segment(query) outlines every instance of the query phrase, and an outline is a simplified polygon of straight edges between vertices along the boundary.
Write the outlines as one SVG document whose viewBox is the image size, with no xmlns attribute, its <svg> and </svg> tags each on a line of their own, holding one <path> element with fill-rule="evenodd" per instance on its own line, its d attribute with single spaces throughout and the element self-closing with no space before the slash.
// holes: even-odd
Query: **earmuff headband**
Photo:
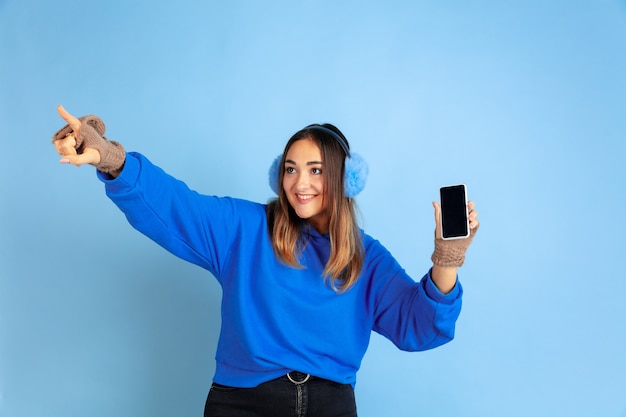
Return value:
<svg viewBox="0 0 626 417">
<path fill-rule="evenodd" d="M 346 140 L 338 134 L 332 130 L 323 126 L 319 125 L 311 125 L 307 127 L 306 126 L 305 130 L 315 130 L 323 132 L 332 136 L 341 146 L 345 153 L 347 158 L 351 157 L 350 156 L 350 150 Z"/>
</svg>

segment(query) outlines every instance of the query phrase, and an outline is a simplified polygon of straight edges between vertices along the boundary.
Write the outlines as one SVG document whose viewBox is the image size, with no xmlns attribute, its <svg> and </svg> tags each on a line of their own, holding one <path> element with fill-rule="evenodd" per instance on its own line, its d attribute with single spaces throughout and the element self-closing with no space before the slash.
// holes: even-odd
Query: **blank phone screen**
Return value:
<svg viewBox="0 0 626 417">
<path fill-rule="evenodd" d="M 442 234 L 444 238 L 464 237 L 468 235 L 468 228 L 465 185 L 456 185 L 454 186 L 443 187 L 440 189 L 441 207 L 441 212 Z"/>
</svg>

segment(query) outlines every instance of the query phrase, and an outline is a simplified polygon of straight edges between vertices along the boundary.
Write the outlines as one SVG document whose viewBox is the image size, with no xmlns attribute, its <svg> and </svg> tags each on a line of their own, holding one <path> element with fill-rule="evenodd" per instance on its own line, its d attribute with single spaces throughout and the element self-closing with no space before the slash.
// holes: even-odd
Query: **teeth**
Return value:
<svg viewBox="0 0 626 417">
<path fill-rule="evenodd" d="M 302 195 L 298 194 L 297 197 L 302 200 L 307 200 L 313 198 L 313 195 Z"/>
</svg>

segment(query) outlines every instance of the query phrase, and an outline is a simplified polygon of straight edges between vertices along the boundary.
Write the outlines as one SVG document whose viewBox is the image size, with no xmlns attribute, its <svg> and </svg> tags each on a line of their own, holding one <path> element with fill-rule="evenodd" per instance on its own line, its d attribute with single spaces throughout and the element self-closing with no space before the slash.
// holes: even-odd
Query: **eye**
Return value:
<svg viewBox="0 0 626 417">
<path fill-rule="evenodd" d="M 318 167 L 315 167 L 311 169 L 312 174 L 317 175 L 321 175 L 322 173 L 322 169 Z"/>
<path fill-rule="evenodd" d="M 290 174 L 295 173 L 295 168 L 291 166 L 286 166 L 284 171 L 286 175 L 287 174 Z"/>
</svg>

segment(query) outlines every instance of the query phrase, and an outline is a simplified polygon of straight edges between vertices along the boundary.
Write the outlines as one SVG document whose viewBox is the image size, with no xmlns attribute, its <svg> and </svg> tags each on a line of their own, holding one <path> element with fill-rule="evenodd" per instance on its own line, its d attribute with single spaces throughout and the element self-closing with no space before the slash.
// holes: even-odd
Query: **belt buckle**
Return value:
<svg viewBox="0 0 626 417">
<path fill-rule="evenodd" d="M 288 374 L 287 372 L 287 377 L 291 383 L 292 382 L 295 385 L 300 385 L 306 383 L 311 377 L 311 375 L 310 374 L 306 374 L 305 378 L 303 380 L 299 381 L 295 380 L 290 374 L 292 373 L 290 371 Z"/>
</svg>

